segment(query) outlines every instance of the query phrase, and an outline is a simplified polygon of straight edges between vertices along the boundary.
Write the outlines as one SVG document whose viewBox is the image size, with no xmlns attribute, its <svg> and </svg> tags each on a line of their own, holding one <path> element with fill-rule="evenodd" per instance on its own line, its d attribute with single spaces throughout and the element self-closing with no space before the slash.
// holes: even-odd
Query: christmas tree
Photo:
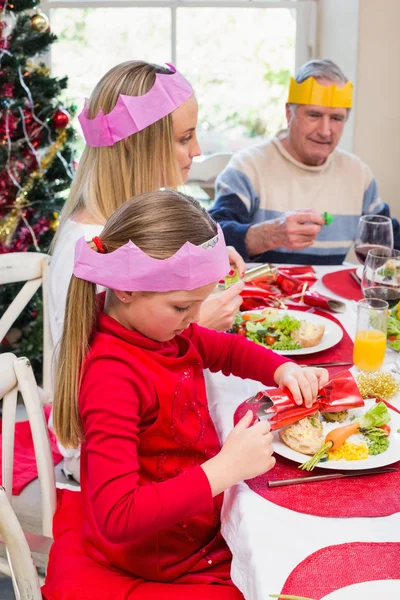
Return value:
<svg viewBox="0 0 400 600">
<path fill-rule="evenodd" d="M 67 78 L 56 78 L 51 76 L 49 68 L 39 59 L 57 38 L 50 30 L 48 18 L 39 9 L 37 0 L 0 0 L 0 254 L 12 252 L 47 252 L 58 223 L 58 216 L 74 173 L 74 155 L 73 151 L 74 131 L 70 123 L 76 107 L 63 105 L 60 96 L 67 86 Z M 12 341 L 12 335 L 2 341 L 1 350 L 28 356 L 35 366 L 39 367 L 41 350 L 41 309 L 39 297 L 36 297 L 16 323 L 19 340 Z M 21 286 L 14 284 L 0 287 L 0 316 L 4 312 Z"/>
</svg>

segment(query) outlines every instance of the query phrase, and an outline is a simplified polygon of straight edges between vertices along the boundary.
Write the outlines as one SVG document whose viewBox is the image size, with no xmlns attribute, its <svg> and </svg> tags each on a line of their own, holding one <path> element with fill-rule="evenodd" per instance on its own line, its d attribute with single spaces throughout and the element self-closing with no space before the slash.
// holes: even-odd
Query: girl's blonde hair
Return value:
<svg viewBox="0 0 400 600">
<path fill-rule="evenodd" d="M 173 190 L 166 190 L 146 193 L 125 202 L 109 219 L 99 237 L 107 252 L 112 252 L 131 240 L 146 253 L 154 258 L 165 259 L 174 254 L 188 241 L 195 245 L 200 245 L 215 236 L 217 231 L 216 224 L 198 202 L 183 194 Z M 68 291 L 63 332 L 58 359 L 53 414 L 55 431 L 61 443 L 67 447 L 77 447 L 84 437 L 78 409 L 78 398 L 84 361 L 89 348 L 93 329 L 95 325 L 98 311 L 95 285 L 72 276 Z M 95 244 L 89 241 L 90 248 L 97 251 Z"/>
<path fill-rule="evenodd" d="M 102 224 L 127 200 L 137 195 L 164 187 L 175 188 L 182 183 L 175 156 L 172 127 L 172 118 L 171 113 L 143 130 L 107 147 L 85 147 L 69 195 L 62 212 L 59 231 L 65 221 L 84 208 L 96 223 Z M 96 86 L 89 100 L 88 111 L 89 118 L 94 118 L 101 108 L 105 114 L 110 113 L 114 108 L 120 94 L 134 96 L 146 94 L 154 85 L 157 73 L 170 73 L 170 69 L 142 61 L 129 61 L 116 66 L 106 73 Z"/>
</svg>

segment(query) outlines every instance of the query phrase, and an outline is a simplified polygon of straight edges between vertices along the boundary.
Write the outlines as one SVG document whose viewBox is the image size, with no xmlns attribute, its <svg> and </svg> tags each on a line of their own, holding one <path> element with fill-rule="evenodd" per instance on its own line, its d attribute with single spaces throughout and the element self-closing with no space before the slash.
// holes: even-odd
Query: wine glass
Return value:
<svg viewBox="0 0 400 600">
<path fill-rule="evenodd" d="M 388 217 L 379 215 L 365 215 L 360 218 L 357 228 L 354 244 L 355 253 L 359 262 L 363 265 L 369 251 L 375 248 L 388 248 L 392 249 L 394 245 L 392 220 Z"/>
<path fill-rule="evenodd" d="M 385 300 L 391 308 L 396 305 L 400 300 L 400 251 L 382 247 L 370 250 L 367 255 L 364 266 L 361 283 L 363 294 L 366 299 L 370 298 Z"/>
</svg>

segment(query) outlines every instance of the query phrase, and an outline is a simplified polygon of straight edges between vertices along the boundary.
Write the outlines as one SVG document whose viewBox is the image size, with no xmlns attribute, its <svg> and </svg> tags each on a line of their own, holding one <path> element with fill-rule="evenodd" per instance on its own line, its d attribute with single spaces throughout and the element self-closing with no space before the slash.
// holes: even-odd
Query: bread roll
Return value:
<svg viewBox="0 0 400 600">
<path fill-rule="evenodd" d="M 311 347 L 315 346 L 319 344 L 324 334 L 325 329 L 325 325 L 316 325 L 308 321 L 301 321 L 300 327 L 298 331 L 298 341 L 303 348 Z"/>
</svg>

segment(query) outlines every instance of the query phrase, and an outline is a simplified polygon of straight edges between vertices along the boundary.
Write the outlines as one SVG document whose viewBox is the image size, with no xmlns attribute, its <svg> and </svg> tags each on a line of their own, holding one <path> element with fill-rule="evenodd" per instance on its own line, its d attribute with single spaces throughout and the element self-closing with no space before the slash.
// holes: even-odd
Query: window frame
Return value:
<svg viewBox="0 0 400 600">
<path fill-rule="evenodd" d="M 275 9 L 288 8 L 296 10 L 296 32 L 295 69 L 315 56 L 317 25 L 317 0 L 42 0 L 41 9 L 50 16 L 50 11 L 59 8 L 113 8 L 130 7 L 135 8 L 142 7 L 158 7 L 171 8 L 171 62 L 179 68 L 179 60 L 177 54 L 177 10 L 184 8 L 256 8 Z M 46 57 L 46 61 L 51 68 L 51 49 Z"/>
</svg>

